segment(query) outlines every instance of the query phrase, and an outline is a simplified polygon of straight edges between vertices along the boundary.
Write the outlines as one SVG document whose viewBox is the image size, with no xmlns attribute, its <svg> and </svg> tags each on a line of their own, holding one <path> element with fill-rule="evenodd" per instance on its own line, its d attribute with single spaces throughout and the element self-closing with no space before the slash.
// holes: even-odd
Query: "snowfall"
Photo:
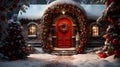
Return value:
<svg viewBox="0 0 120 67">
<path fill-rule="evenodd" d="M 114 59 L 114 56 L 110 56 L 106 58 L 99 58 L 97 54 L 93 53 L 84 54 L 80 54 L 69 56 L 60 56 L 54 55 L 43 53 L 39 53 L 35 54 L 30 54 L 27 59 L 23 60 L 9 61 L 0 61 L 0 67 L 120 67 L 120 59 Z"/>
</svg>

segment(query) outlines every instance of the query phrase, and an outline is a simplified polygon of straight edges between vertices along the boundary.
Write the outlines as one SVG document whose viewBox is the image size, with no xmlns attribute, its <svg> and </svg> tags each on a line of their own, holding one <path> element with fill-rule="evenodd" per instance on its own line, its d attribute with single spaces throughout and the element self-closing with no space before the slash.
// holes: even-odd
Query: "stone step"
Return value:
<svg viewBox="0 0 120 67">
<path fill-rule="evenodd" d="M 74 46 L 73 48 L 59 48 L 55 47 L 54 50 L 75 50 Z"/>
<path fill-rule="evenodd" d="M 69 55 L 73 55 L 77 54 L 75 50 L 54 50 L 54 52 L 53 50 L 51 54 L 56 55 L 65 55 L 63 56 Z"/>
</svg>

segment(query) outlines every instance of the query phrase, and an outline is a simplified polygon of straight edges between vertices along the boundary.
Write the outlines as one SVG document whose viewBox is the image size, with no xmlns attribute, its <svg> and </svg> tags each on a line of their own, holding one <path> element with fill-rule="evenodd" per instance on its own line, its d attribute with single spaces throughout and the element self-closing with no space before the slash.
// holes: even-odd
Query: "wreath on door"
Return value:
<svg viewBox="0 0 120 67">
<path fill-rule="evenodd" d="M 63 24 L 62 22 L 59 26 L 59 30 L 64 33 L 66 33 L 67 32 L 69 27 L 68 24 L 63 22 Z"/>
</svg>

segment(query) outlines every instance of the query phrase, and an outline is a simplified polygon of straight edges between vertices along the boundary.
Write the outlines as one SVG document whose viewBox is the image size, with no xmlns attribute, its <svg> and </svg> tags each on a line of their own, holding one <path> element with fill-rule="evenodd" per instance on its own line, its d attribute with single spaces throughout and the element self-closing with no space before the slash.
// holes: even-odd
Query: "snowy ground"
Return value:
<svg viewBox="0 0 120 67">
<path fill-rule="evenodd" d="M 70 56 L 58 56 L 47 54 L 31 54 L 31 55 L 27 57 L 29 58 L 25 60 L 9 61 L 1 61 L 0 63 L 0 67 L 120 67 L 120 60 L 118 59 L 113 59 L 113 56 L 107 57 L 109 58 L 103 59 L 99 58 L 96 54 L 81 54 Z"/>
</svg>

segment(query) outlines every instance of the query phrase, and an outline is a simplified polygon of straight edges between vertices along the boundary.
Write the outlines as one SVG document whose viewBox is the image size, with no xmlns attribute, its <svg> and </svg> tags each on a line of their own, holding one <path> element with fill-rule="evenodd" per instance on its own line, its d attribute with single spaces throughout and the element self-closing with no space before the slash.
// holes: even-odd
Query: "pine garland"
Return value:
<svg viewBox="0 0 120 67">
<path fill-rule="evenodd" d="M 79 25 L 81 30 L 80 37 L 81 45 L 80 43 L 79 47 L 76 48 L 77 52 L 79 53 L 83 52 L 84 46 L 86 45 L 87 39 L 87 31 L 86 26 L 87 20 L 83 9 L 82 11 L 81 8 L 77 7 L 76 5 L 68 4 L 58 4 L 56 5 L 51 6 L 53 7 L 48 7 L 48 8 L 45 12 L 42 18 L 42 23 L 40 24 L 44 27 L 42 29 L 43 31 L 41 33 L 42 38 L 41 38 L 43 46 L 43 50 L 44 49 L 48 51 L 52 51 L 53 47 L 52 45 L 47 42 L 49 42 L 48 37 L 50 36 L 48 36 L 52 22 L 51 20 L 55 20 L 53 19 L 52 19 L 55 14 L 60 14 L 61 12 L 61 10 L 65 10 L 67 14 L 67 12 L 68 12 L 77 16 L 76 20 L 77 18 L 78 20 L 76 23 L 78 22 Z M 49 49 L 48 47 L 49 44 Z"/>
</svg>

